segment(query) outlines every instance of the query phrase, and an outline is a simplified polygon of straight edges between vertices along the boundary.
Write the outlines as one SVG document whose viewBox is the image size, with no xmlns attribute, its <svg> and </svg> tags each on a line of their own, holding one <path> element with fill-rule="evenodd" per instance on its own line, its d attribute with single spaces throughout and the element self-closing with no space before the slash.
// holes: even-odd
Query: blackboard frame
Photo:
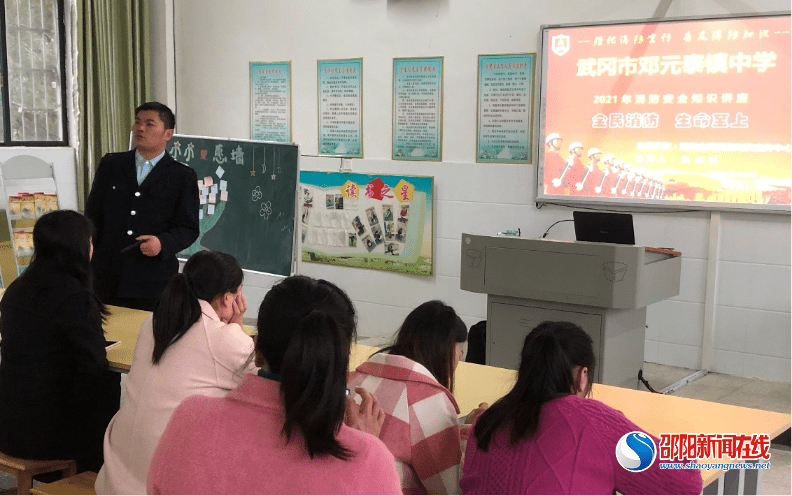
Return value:
<svg viewBox="0 0 792 496">
<path fill-rule="evenodd" d="M 227 167 L 212 185 L 217 187 L 216 194 L 221 194 L 220 186 L 227 172 L 233 172 L 233 182 L 238 183 L 243 176 L 258 184 L 253 190 L 251 201 L 265 200 L 261 205 L 261 217 L 266 221 L 277 213 L 277 205 L 285 208 L 280 214 L 286 214 L 279 226 L 291 231 L 291 236 L 280 236 L 268 227 L 246 228 L 242 229 L 221 225 L 219 219 L 206 229 L 207 223 L 202 221 L 202 234 L 193 246 L 179 253 L 178 258 L 183 261 L 198 249 L 213 249 L 226 252 L 236 257 L 244 270 L 276 277 L 286 277 L 296 273 L 297 265 L 297 222 L 300 157 L 299 144 L 292 142 L 288 143 L 223 137 L 175 134 L 167 146 L 167 150 L 176 160 L 186 164 L 196 170 L 200 184 L 209 170 L 218 171 L 217 167 Z M 288 264 L 281 244 L 275 263 L 277 269 L 267 270 L 261 268 L 274 266 L 266 260 L 260 258 L 262 250 L 255 250 L 249 246 L 252 242 L 250 238 L 256 235 L 263 236 L 258 238 L 266 244 L 275 241 L 281 243 L 290 242 Z M 236 145 L 237 157 L 242 156 L 242 163 L 234 162 L 224 155 L 225 161 L 219 162 L 208 156 L 209 146 Z M 235 212 L 253 212 L 258 206 L 251 207 L 247 201 L 239 201 L 243 196 L 238 189 L 233 192 L 228 188 L 228 198 L 233 201 Z M 200 150 L 191 149 L 191 156 L 187 157 L 187 151 L 180 148 L 181 142 L 186 140 L 191 143 L 201 142 L 207 146 Z M 280 187 L 274 191 L 278 176 L 285 176 L 286 188 Z M 203 240 L 204 235 L 208 234 L 218 225 L 222 233 L 211 236 L 208 241 Z M 256 152 L 263 148 L 264 156 L 262 163 L 256 164 Z M 268 150 L 278 150 L 272 152 L 273 161 L 266 162 Z M 205 214 L 208 202 L 208 197 L 201 207 Z M 249 166 L 245 156 L 252 149 Z M 279 162 L 284 154 L 289 163 Z M 210 239 L 225 234 L 221 241 Z M 242 243 L 247 249 L 234 250 Z M 286 222 L 289 212 L 292 217 L 291 222 Z M 271 200 L 267 199 L 268 190 L 272 195 Z M 227 176 L 226 182 L 231 181 L 232 176 Z M 280 202 L 275 200 L 275 195 L 279 195 Z M 266 203 L 272 208 L 265 211 Z M 281 219 L 279 214 L 273 222 Z M 223 212 L 216 214 L 220 218 Z M 272 178 L 265 179 L 265 174 Z M 263 168 L 259 173 L 257 167 Z M 233 238 L 234 234 L 240 238 Z"/>
</svg>

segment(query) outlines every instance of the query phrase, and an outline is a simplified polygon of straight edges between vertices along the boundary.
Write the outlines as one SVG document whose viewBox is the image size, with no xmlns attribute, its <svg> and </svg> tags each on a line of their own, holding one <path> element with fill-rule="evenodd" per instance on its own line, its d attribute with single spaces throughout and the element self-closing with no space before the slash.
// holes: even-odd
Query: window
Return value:
<svg viewBox="0 0 792 496">
<path fill-rule="evenodd" d="M 2 90 L 0 133 L 1 145 L 63 145 L 67 144 L 65 77 L 65 45 L 63 17 L 63 0 L 5 0 L 1 14 L 2 20 L 0 27 L 2 54 L 0 86 Z"/>
</svg>

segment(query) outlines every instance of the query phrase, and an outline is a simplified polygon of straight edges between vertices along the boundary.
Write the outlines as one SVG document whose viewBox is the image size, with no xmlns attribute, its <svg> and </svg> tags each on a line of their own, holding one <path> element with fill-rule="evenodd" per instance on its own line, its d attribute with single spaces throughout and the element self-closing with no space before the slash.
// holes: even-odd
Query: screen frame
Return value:
<svg viewBox="0 0 792 496">
<path fill-rule="evenodd" d="M 540 26 L 540 48 L 536 54 L 539 67 L 540 78 L 537 85 L 539 89 L 539 104 L 536 108 L 537 115 L 536 160 L 534 193 L 536 207 L 540 208 L 545 205 L 554 205 L 574 207 L 596 207 L 615 210 L 650 209 L 665 211 L 693 210 L 710 211 L 729 211 L 783 214 L 790 215 L 792 211 L 792 205 L 760 204 L 750 204 L 715 202 L 647 200 L 637 201 L 626 199 L 615 200 L 602 198 L 549 195 L 544 194 L 542 190 L 544 170 L 546 126 L 545 114 L 548 84 L 546 84 L 547 72 L 546 56 L 549 49 L 549 31 L 553 29 L 567 28 L 614 26 L 629 24 L 664 23 L 669 22 L 692 22 L 706 20 L 718 20 L 743 19 L 761 17 L 792 17 L 792 11 L 775 11 L 773 12 L 718 15 L 706 15 L 678 17 L 618 20 L 614 21 L 570 23 L 556 24 L 544 24 Z"/>
</svg>

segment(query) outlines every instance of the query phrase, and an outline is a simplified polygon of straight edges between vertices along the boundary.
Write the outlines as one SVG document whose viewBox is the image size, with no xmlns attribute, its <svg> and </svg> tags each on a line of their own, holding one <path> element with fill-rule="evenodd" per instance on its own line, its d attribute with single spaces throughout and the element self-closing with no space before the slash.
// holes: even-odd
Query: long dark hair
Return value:
<svg viewBox="0 0 792 496">
<path fill-rule="evenodd" d="M 575 393 L 574 367 L 587 367 L 589 380 L 585 394 L 589 396 L 591 389 L 591 378 L 594 377 L 595 359 L 591 337 L 577 325 L 567 322 L 543 322 L 536 327 L 526 336 L 523 347 L 517 381 L 511 391 L 495 403 L 480 416 L 474 428 L 478 450 L 486 451 L 494 434 L 504 428 L 510 429 L 510 443 L 513 445 L 524 439 L 532 437 L 537 429 L 542 406 L 552 399 Z"/>
<path fill-rule="evenodd" d="M 201 316 L 201 307 L 198 299 L 210 302 L 220 295 L 230 292 L 235 293 L 243 281 L 243 272 L 236 259 L 232 256 L 221 252 L 209 251 L 199 251 L 191 256 L 186 262 L 182 272 L 174 276 L 165 288 L 153 311 L 153 333 L 155 342 L 151 361 L 157 365 L 167 348 L 181 338 L 186 332 Z"/>
<path fill-rule="evenodd" d="M 344 418 L 346 397 L 346 386 L 350 348 L 355 337 L 356 319 L 354 306 L 346 294 L 332 283 L 303 276 L 294 276 L 285 279 L 272 287 L 262 301 L 258 315 L 258 335 L 255 348 L 256 354 L 264 359 L 270 372 L 281 376 L 280 389 L 286 415 L 283 431 L 289 441 L 295 429 L 302 433 L 309 456 L 330 455 L 345 461 L 353 455 L 351 451 L 339 443 L 336 437 Z"/>
<path fill-rule="evenodd" d="M 106 307 L 102 304 L 94 292 L 92 267 L 90 261 L 91 241 L 95 231 L 91 220 L 79 213 L 71 210 L 58 210 L 44 215 L 35 222 L 33 233 L 34 253 L 30 264 L 20 277 L 43 270 L 49 270 L 53 268 L 75 277 L 94 299 L 102 319 L 107 315 Z"/>
<path fill-rule="evenodd" d="M 423 303 L 413 310 L 406 318 L 399 330 L 394 343 L 380 352 L 404 356 L 426 367 L 440 384 L 453 393 L 455 343 L 464 343 L 467 339 L 467 327 L 451 307 L 438 300 L 434 300 Z"/>
<path fill-rule="evenodd" d="M 94 231 L 92 222 L 86 217 L 72 210 L 59 210 L 46 214 L 37 220 L 34 226 L 33 233 L 34 252 L 31 263 L 26 271 L 35 272 L 41 266 L 46 264 L 57 268 L 74 276 L 87 288 L 92 289 L 92 275 L 90 259 L 90 247 Z"/>
</svg>

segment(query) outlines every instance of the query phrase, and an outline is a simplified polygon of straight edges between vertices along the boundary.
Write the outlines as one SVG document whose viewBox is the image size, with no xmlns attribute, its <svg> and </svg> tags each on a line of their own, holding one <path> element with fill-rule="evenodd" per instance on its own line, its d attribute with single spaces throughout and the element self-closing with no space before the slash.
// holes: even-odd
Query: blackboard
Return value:
<svg viewBox="0 0 792 496">
<path fill-rule="evenodd" d="M 284 276 L 290 275 L 295 258 L 294 245 L 295 208 L 298 174 L 298 146 L 290 144 L 181 135 L 174 135 L 166 147 L 173 158 L 196 170 L 201 201 L 200 222 L 200 235 L 194 244 L 179 254 L 179 258 L 187 258 L 192 254 L 203 249 L 225 252 L 235 256 L 244 269 Z"/>
</svg>

